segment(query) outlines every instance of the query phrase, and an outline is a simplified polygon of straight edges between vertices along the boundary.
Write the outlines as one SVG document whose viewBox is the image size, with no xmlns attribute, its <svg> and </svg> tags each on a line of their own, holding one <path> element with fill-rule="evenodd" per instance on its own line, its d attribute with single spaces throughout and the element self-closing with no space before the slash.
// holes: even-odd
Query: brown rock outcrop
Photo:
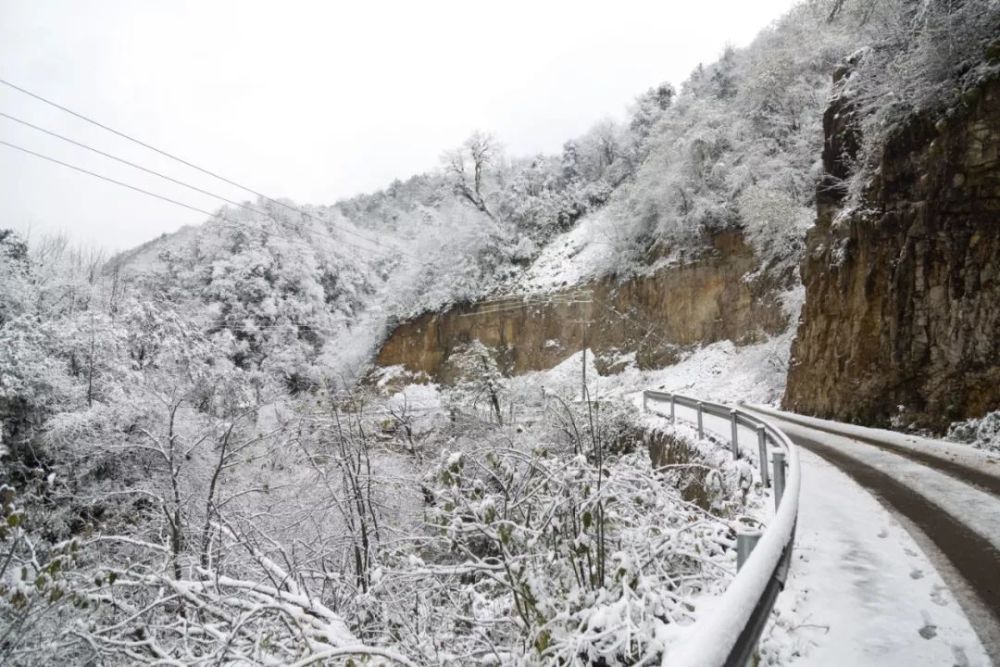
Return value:
<svg viewBox="0 0 1000 667">
<path fill-rule="evenodd" d="M 953 420 L 977 416 L 1000 406 L 1000 83 L 996 78 L 963 96 L 961 105 L 944 118 L 917 115 L 884 144 L 876 177 L 867 190 L 862 205 L 843 212 L 839 194 L 821 184 L 818 199 L 818 221 L 808 235 L 806 256 L 801 267 L 807 297 L 793 349 L 784 405 L 794 411 L 862 423 L 883 423 L 901 413 L 906 422 L 940 430 Z M 843 177 L 842 149 L 857 145 L 849 103 L 834 101 L 825 118 L 824 168 L 831 177 Z"/>
<path fill-rule="evenodd" d="M 758 261 L 739 233 L 728 232 L 716 235 L 711 241 L 711 250 L 698 260 L 623 281 L 610 277 L 577 288 L 592 290 L 591 303 L 564 303 L 557 299 L 550 303 L 519 304 L 501 309 L 490 303 L 458 306 L 444 312 L 423 314 L 396 327 L 376 357 L 378 366 L 402 365 L 411 372 L 423 372 L 437 381 L 449 382 L 447 359 L 455 348 L 475 338 L 496 351 L 503 371 L 510 374 L 552 368 L 585 345 L 595 353 L 602 373 L 612 367 L 620 353 L 635 352 L 639 367 L 661 367 L 673 362 L 681 347 L 727 339 L 746 343 L 783 330 L 788 323 L 779 303 L 773 297 L 773 286 L 764 279 L 746 281 L 744 277 L 758 268 Z"/>
</svg>

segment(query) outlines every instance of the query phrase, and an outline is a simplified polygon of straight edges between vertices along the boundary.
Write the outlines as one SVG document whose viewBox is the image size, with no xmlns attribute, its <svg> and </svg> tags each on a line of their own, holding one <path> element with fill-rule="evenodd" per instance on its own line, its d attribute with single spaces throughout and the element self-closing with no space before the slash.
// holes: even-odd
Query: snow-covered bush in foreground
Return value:
<svg viewBox="0 0 1000 667">
<path fill-rule="evenodd" d="M 321 589 L 310 585 L 307 571 L 295 571 L 269 557 L 256 541 L 265 536 L 252 533 L 238 534 L 226 526 L 218 525 L 219 538 L 213 549 L 222 562 L 209 560 L 179 576 L 171 573 L 171 555 L 159 544 L 124 538 L 108 538 L 123 542 L 129 555 L 126 564 L 99 569 L 88 587 L 81 585 L 75 597 L 96 607 L 96 611 L 68 632 L 86 645 L 82 653 L 105 664 L 175 664 L 184 665 L 261 664 L 306 665 L 369 658 L 378 662 L 405 665 L 417 664 L 392 649 L 367 644 L 353 634 L 342 616 L 331 608 Z"/>
<path fill-rule="evenodd" d="M 425 531 L 386 554 L 380 581 L 374 586 L 385 624 L 403 652 L 434 664 L 571 664 L 626 665 L 657 664 L 669 643 L 697 613 L 697 597 L 719 593 L 733 573 L 732 551 L 736 518 L 746 510 L 744 499 L 749 485 L 745 469 L 716 454 L 712 443 L 696 443 L 680 432 L 658 431 L 656 443 L 677 442 L 674 458 L 654 468 L 650 463 L 645 432 L 621 405 L 569 403 L 554 397 L 539 419 L 504 429 L 490 427 L 475 440 L 452 442 L 453 449 L 444 449 L 423 482 Z M 690 493 L 699 484 L 705 492 Z"/>
<path fill-rule="evenodd" d="M 976 419 L 972 419 L 952 424 L 947 434 L 947 439 L 959 442 L 967 443 L 977 448 L 1000 453 L 1000 411 L 995 411 Z"/>
<path fill-rule="evenodd" d="M 255 424 L 233 420 L 230 428 L 190 431 L 207 418 L 179 410 L 174 439 L 154 431 L 126 457 L 147 464 L 152 478 L 126 490 L 139 501 L 105 531 L 89 530 L 71 542 L 49 545 L 38 523 L 15 521 L 0 539 L 30 571 L 5 573 L 0 615 L 9 629 L 31 623 L 17 641 L 0 646 L 9 664 L 37 664 L 42 654 L 70 661 L 109 664 L 404 664 L 408 665 L 655 664 L 698 613 L 702 599 L 720 593 L 734 573 L 734 528 L 746 513 L 757 512 L 746 467 L 684 429 L 656 430 L 654 418 L 640 421 L 632 408 L 610 402 L 578 402 L 549 393 L 541 409 L 530 409 L 524 393 L 507 394 L 512 420 L 482 419 L 473 395 L 459 389 L 448 401 L 450 416 L 433 390 L 405 391 L 439 404 L 435 414 L 406 414 L 398 402 L 355 395 L 301 407 L 293 423 L 262 408 Z M 5 515 L 21 515 L 10 495 L 3 495 Z M 656 467 L 650 463 L 648 447 L 657 449 Z M 261 432 L 278 418 L 280 429 Z"/>
<path fill-rule="evenodd" d="M 504 663 L 653 664 L 663 648 L 662 631 L 667 624 L 688 622 L 692 617 L 689 596 L 717 589 L 718 570 L 730 567 L 726 554 L 733 542 L 728 524 L 685 502 L 651 470 L 644 455 L 635 453 L 597 464 L 580 455 L 567 460 L 540 452 L 493 450 L 449 457 L 440 466 L 429 520 L 440 532 L 419 550 L 464 571 L 464 576 L 447 587 L 440 599 L 431 594 L 421 611 L 440 618 L 430 625 L 452 634 L 448 663 L 491 662 L 487 645 L 503 646 Z M 468 624 L 483 630 L 467 633 Z"/>
</svg>

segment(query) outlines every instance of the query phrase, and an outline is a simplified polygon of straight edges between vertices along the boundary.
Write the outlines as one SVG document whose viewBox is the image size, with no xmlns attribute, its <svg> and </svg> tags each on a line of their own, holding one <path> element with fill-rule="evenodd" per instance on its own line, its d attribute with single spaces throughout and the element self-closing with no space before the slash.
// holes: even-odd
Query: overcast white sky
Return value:
<svg viewBox="0 0 1000 667">
<path fill-rule="evenodd" d="M 712 62 L 727 44 L 741 46 L 793 4 L 794 0 L 577 1 L 507 0 L 501 2 L 370 0 L 351 2 L 89 0 L 0 0 L 0 77 L 271 196 L 324 205 L 437 166 L 443 150 L 458 144 L 476 127 L 492 131 L 512 154 L 551 152 L 604 117 L 619 117 L 638 93 L 663 80 L 679 85 L 699 62 Z M 32 235 L 61 230 L 77 241 L 121 250 L 205 217 L 0 146 L 0 226 L 31 230 Z M 237 200 L 250 196 L 172 163 L 0 85 L 0 110 Z M 211 210 L 220 203 L 134 171 L 0 117 L 1 139 Z"/>
</svg>

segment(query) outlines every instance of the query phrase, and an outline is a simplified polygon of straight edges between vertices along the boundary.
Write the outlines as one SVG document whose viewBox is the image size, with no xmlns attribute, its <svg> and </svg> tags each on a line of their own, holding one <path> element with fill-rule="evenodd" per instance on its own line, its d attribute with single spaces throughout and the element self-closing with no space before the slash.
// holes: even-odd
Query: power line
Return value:
<svg viewBox="0 0 1000 667">
<path fill-rule="evenodd" d="M 59 160 L 5 141 L 0 140 L 0 144 L 45 160 L 91 176 L 129 189 L 185 208 L 190 210 L 204 214 L 213 218 L 216 214 L 162 195 L 157 194 L 143 189 L 117 180 Z"/>
<path fill-rule="evenodd" d="M 175 205 L 203 214 L 211 218 L 217 217 L 221 220 L 226 222 L 235 228 L 239 228 L 238 223 L 226 217 L 223 212 L 213 213 L 206 210 L 144 189 L 86 169 L 42 154 L 5 141 L 0 140 L 0 144 L 45 160 L 91 176 Z"/>
<path fill-rule="evenodd" d="M 138 187 L 86 169 L 2 140 L 0 140 L 0 145 L 4 145 L 22 152 L 85 174 L 166 202 L 203 214 L 211 218 L 217 217 L 239 229 L 237 222 L 228 218 L 221 212 L 215 213 Z M 367 250 L 347 242 L 342 242 L 357 249 Z"/>
<path fill-rule="evenodd" d="M 0 111 L 0 116 L 61 140 L 131 167 L 156 176 L 204 195 L 215 198 L 234 206 L 266 216 L 265 212 L 243 203 L 238 202 L 179 180 L 164 174 L 82 143 L 70 138 Z"/>
<path fill-rule="evenodd" d="M 573 298 L 574 299 L 584 299 L 592 297 L 592 290 L 588 289 L 578 289 L 571 291 L 567 291 L 544 293 L 532 293 L 512 294 L 505 296 L 482 299 L 476 302 L 477 306 L 488 305 L 515 305 L 530 301 Z"/>
<path fill-rule="evenodd" d="M 499 314 L 522 311 L 523 309 L 538 308 L 551 305 L 564 305 L 587 304 L 594 303 L 590 300 L 566 300 L 552 299 L 554 300 L 534 301 L 526 302 L 516 305 L 485 309 L 461 314 L 457 317 L 467 318 L 483 315 Z"/>
<path fill-rule="evenodd" d="M 585 293 L 557 293 L 549 295 L 535 295 L 537 296 L 526 295 L 515 300 L 496 300 L 486 299 L 478 301 L 471 305 L 476 308 L 485 308 L 490 309 L 495 308 L 518 307 L 534 303 L 546 303 L 558 301 L 585 301 L 590 299 L 592 295 Z"/>
<path fill-rule="evenodd" d="M 102 129 L 198 171 L 252 194 L 269 202 L 333 227 L 344 233 L 353 235 L 358 238 L 370 243 L 379 244 L 379 240 L 370 238 L 346 227 L 340 227 L 329 221 L 324 221 L 308 212 L 275 199 L 205 168 L 199 166 L 175 155 L 140 140 L 28 90 L 0 78 L 0 83 Z M 414 258 L 412 254 L 391 243 L 392 249 Z"/>
<path fill-rule="evenodd" d="M 186 203 L 115 179 L 28 149 L 0 139 L 0 144 L 76 171 L 134 191 L 205 215 L 211 218 L 217 217 L 221 220 L 226 222 L 235 229 L 241 228 L 240 223 L 227 217 L 222 211 L 215 213 Z M 366 248 L 351 242 L 341 240 L 340 242 L 357 250 L 369 252 L 385 252 L 381 249 Z M 273 225 L 278 226 L 272 219 L 265 214 L 265 219 Z M 256 210 L 245 206 L 250 210 Z"/>
<path fill-rule="evenodd" d="M 60 134 L 11 115 L 0 111 L 0 116 L 89 151 L 168 181 L 204 195 L 218 199 L 228 204 L 263 216 L 269 220 L 269 216 L 266 212 L 244 203 L 229 199 L 221 195 L 203 189 L 167 175 L 98 149 Z M 372 252 L 385 252 L 382 248 L 367 248 Z M 346 241 L 342 242 L 358 249 L 366 249 Z"/>
</svg>

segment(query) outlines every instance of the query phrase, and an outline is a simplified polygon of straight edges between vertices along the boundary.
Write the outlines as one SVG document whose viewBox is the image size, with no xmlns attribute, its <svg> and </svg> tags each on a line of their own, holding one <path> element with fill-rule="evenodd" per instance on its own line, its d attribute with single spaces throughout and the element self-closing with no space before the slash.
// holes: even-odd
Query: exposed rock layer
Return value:
<svg viewBox="0 0 1000 667">
<path fill-rule="evenodd" d="M 385 343 L 376 359 L 379 366 L 402 365 L 412 372 L 423 372 L 437 381 L 450 382 L 447 358 L 457 347 L 474 339 L 497 351 L 502 369 L 509 374 L 552 368 L 585 345 L 596 354 L 601 372 L 613 367 L 622 352 L 635 352 L 639 367 L 661 367 L 675 361 L 680 348 L 726 339 L 747 343 L 781 331 L 788 325 L 780 304 L 773 297 L 773 286 L 763 279 L 745 280 L 745 276 L 757 270 L 758 261 L 739 233 L 726 232 L 713 237 L 711 250 L 699 259 L 677 266 L 667 267 L 652 274 L 623 281 L 610 277 L 582 287 L 592 290 L 591 303 L 567 303 L 555 296 L 550 302 L 505 306 L 489 303 L 460 306 L 441 313 L 427 313 L 398 326 Z"/>
<path fill-rule="evenodd" d="M 796 338 L 784 403 L 791 410 L 844 420 L 878 424 L 900 415 L 906 422 L 941 429 L 951 420 L 977 416 L 1000 407 L 1000 81 L 994 80 L 965 95 L 960 106 L 945 118 L 915 117 L 883 146 L 878 173 L 859 207 L 841 212 L 842 203 L 833 190 L 820 186 L 817 225 L 808 235 L 806 256 L 801 268 L 807 296 Z M 824 168 L 830 177 L 845 175 L 843 155 L 857 145 L 848 102 L 834 101 L 825 118 Z"/>
</svg>

